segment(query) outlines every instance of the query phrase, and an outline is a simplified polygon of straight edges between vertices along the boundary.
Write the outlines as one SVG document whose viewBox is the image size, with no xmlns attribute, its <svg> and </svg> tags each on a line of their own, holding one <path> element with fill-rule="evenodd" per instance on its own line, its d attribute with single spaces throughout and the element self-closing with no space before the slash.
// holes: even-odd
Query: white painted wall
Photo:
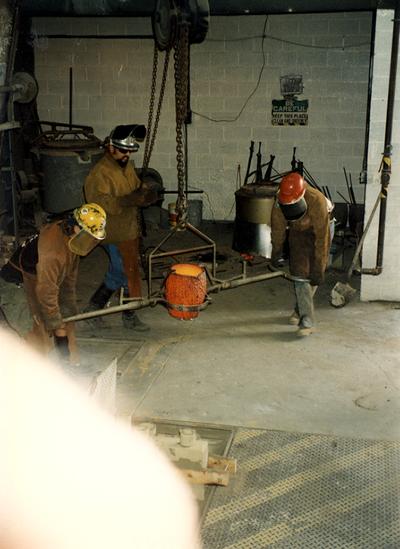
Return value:
<svg viewBox="0 0 400 549">
<path fill-rule="evenodd" d="M 361 299 L 365 301 L 372 300 L 400 300 L 400 286 L 399 282 L 400 260 L 399 238 L 400 230 L 400 123 L 400 98 L 399 94 L 400 78 L 400 62 L 398 62 L 396 85 L 397 89 L 395 102 L 392 139 L 392 172 L 388 190 L 385 237 L 382 274 L 378 276 L 362 275 Z M 377 14 L 371 112 L 370 121 L 370 141 L 368 163 L 368 181 L 366 197 L 366 221 L 369 216 L 380 190 L 380 176 L 378 172 L 384 148 L 385 128 L 388 90 L 390 66 L 390 57 L 392 37 L 394 12 L 390 10 L 378 10 Z M 363 267 L 367 268 L 376 266 L 377 241 L 379 212 L 378 208 L 366 237 L 363 252 Z"/>
<path fill-rule="evenodd" d="M 204 218 L 233 219 L 234 192 L 237 187 L 237 168 L 240 163 L 243 178 L 246 169 L 250 140 L 263 142 L 263 160 L 268 162 L 270 153 L 276 156 L 275 167 L 280 171 L 289 170 L 293 147 L 297 146 L 297 155 L 320 185 L 328 185 L 334 198 L 342 201 L 334 191 L 347 195 L 343 172 L 343 165 L 352 175 L 358 201 L 364 201 L 364 186 L 357 184 L 363 158 L 371 25 L 371 12 L 301 15 L 275 15 L 268 18 L 264 44 L 265 64 L 258 88 L 237 120 L 230 122 L 212 122 L 195 113 L 188 129 L 189 143 L 189 182 L 192 187 L 204 189 Z M 73 122 L 93 126 L 96 134 L 103 139 L 117 123 L 147 123 L 153 44 L 152 40 L 107 40 L 100 38 L 106 34 L 151 34 L 150 20 L 146 19 L 122 18 L 35 18 L 34 23 L 35 37 L 36 73 L 40 88 L 38 104 L 41 119 L 68 122 L 68 85 L 69 67 L 73 67 L 74 86 L 73 109 Z M 256 86 L 263 61 L 261 47 L 265 16 L 212 17 L 206 42 L 191 47 L 191 104 L 193 111 L 214 119 L 234 119 Z M 309 99 L 309 125 L 305 127 L 273 127 L 271 123 L 272 99 L 280 99 L 280 76 L 292 73 L 304 75 L 304 93 L 298 99 Z M 173 87 L 173 74 L 171 69 L 157 141 L 150 165 L 160 171 L 168 189 L 176 189 L 175 132 Z M 51 33 L 99 35 L 99 39 L 49 39 L 36 36 Z M 140 165 L 142 156 L 139 151 L 136 163 Z"/>
</svg>

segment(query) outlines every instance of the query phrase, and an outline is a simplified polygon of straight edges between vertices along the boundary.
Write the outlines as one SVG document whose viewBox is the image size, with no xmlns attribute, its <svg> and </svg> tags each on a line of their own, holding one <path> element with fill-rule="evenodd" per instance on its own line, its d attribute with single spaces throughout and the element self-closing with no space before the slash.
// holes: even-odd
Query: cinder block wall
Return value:
<svg viewBox="0 0 400 549">
<path fill-rule="evenodd" d="M 386 221 L 383 261 L 383 272 L 380 276 L 362 275 L 361 299 L 365 301 L 372 300 L 383 300 L 396 301 L 400 300 L 400 286 L 399 282 L 400 260 L 399 242 L 400 226 L 400 157 L 400 99 L 399 95 L 400 75 L 400 60 L 398 66 L 396 81 L 396 88 L 392 140 L 392 172 L 388 191 Z M 372 91 L 370 142 L 368 164 L 368 181 L 366 199 L 366 222 L 369 217 L 380 190 L 380 176 L 379 169 L 384 149 L 387 101 L 388 94 L 391 48 L 394 12 L 390 10 L 378 10 L 377 15 L 375 43 L 374 72 Z M 374 216 L 366 237 L 363 249 L 363 267 L 368 268 L 376 266 L 377 243 L 379 212 L 379 207 Z"/>
<path fill-rule="evenodd" d="M 265 25 L 264 56 L 262 52 L 262 37 L 266 18 L 262 16 L 212 17 L 206 41 L 191 48 L 191 106 L 194 113 L 192 123 L 188 128 L 189 186 L 203 190 L 204 218 L 234 219 L 234 193 L 239 183 L 238 164 L 243 180 L 247 164 L 250 140 L 262 142 L 263 161 L 267 163 L 270 154 L 276 155 L 275 168 L 279 171 L 289 170 L 293 147 L 297 146 L 297 156 L 320 185 L 327 185 L 335 200 L 342 201 L 336 190 L 347 196 L 342 166 L 352 174 L 357 200 L 364 202 L 364 187 L 357 183 L 363 160 L 371 27 L 372 16 L 370 12 L 269 16 Z M 120 35 L 151 34 L 150 20 L 137 18 L 35 18 L 34 23 L 35 36 L 36 72 L 40 88 L 38 104 L 41 119 L 69 122 L 69 67 L 73 68 L 73 123 L 93 125 L 96 136 L 104 138 L 114 125 L 130 122 L 147 123 L 147 117 L 152 61 L 153 41 L 144 39 L 105 39 L 104 35 Z M 176 189 L 175 128 L 173 73 L 170 69 L 167 90 L 151 166 L 161 171 L 167 188 Z M 273 127 L 271 121 L 272 99 L 281 99 L 280 76 L 297 73 L 303 76 L 304 92 L 298 99 L 309 99 L 309 125 L 304 127 Z M 66 34 L 99 35 L 98 39 L 81 38 L 47 39 L 40 34 Z M 141 165 L 141 151 L 135 157 L 136 164 Z"/>
</svg>

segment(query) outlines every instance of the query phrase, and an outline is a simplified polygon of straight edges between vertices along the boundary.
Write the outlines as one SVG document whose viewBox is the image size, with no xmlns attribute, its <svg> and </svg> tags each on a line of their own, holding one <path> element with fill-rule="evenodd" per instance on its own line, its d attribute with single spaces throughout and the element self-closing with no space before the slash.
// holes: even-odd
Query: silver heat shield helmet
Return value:
<svg viewBox="0 0 400 549">
<path fill-rule="evenodd" d="M 146 136 L 146 129 L 144 125 L 133 124 L 129 125 L 119 125 L 114 128 L 111 132 L 109 138 L 109 143 L 119 149 L 123 149 L 132 152 L 136 152 L 139 148 L 139 142 L 143 141 Z"/>
</svg>

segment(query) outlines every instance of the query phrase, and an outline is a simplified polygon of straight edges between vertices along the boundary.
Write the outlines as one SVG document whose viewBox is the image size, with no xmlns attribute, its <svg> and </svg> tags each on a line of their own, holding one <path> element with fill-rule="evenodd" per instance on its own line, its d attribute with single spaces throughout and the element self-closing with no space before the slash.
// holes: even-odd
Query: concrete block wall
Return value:
<svg viewBox="0 0 400 549">
<path fill-rule="evenodd" d="M 194 120 L 188 127 L 188 163 L 189 187 L 203 189 L 204 218 L 234 219 L 234 192 L 239 184 L 238 165 L 243 182 L 251 140 L 262 142 L 263 161 L 268 162 L 270 153 L 275 155 L 275 168 L 279 171 L 289 170 L 293 147 L 297 147 L 297 156 L 320 185 L 327 185 L 334 199 L 340 201 L 337 190 L 347 195 L 342 166 L 352 174 L 358 201 L 364 201 L 364 186 L 356 184 L 363 160 L 372 13 L 366 12 L 300 15 L 212 17 L 206 41 L 191 47 L 191 105 Z M 69 67 L 73 68 L 74 89 L 73 100 L 73 122 L 94 126 L 95 134 L 102 138 L 117 124 L 129 122 L 147 123 L 153 48 L 152 40 L 130 38 L 108 40 L 105 35 L 151 35 L 150 20 L 138 18 L 35 18 L 33 22 L 37 77 L 39 82 L 38 108 L 41 119 L 68 122 Z M 160 171 L 168 189 L 176 189 L 175 126 L 173 74 L 171 65 L 165 100 L 151 166 Z M 303 75 L 304 92 L 298 99 L 309 99 L 309 125 L 304 127 L 274 127 L 271 123 L 272 99 L 281 99 L 280 77 L 289 74 Z M 94 34 L 100 38 L 45 38 L 41 34 Z M 141 151 L 135 157 L 136 164 L 141 166 Z M 266 36 L 262 47 L 264 27 Z"/>
<path fill-rule="evenodd" d="M 400 300 L 400 286 L 398 279 L 400 268 L 400 254 L 399 245 L 400 223 L 400 98 L 399 90 L 400 82 L 400 59 L 398 63 L 392 139 L 392 171 L 388 191 L 386 221 L 383 261 L 383 272 L 380 276 L 362 275 L 361 288 L 361 299 L 365 301 L 380 300 L 396 301 Z M 370 215 L 380 191 L 380 176 L 379 169 L 384 149 L 388 88 L 389 82 L 390 60 L 394 12 L 390 10 L 378 10 L 376 24 L 374 67 L 374 75 L 372 85 L 372 98 L 370 122 L 370 138 L 368 162 L 368 181 L 366 197 L 366 221 Z M 363 249 L 363 267 L 368 268 L 376 266 L 377 243 L 379 212 L 379 207 L 374 216 L 366 237 Z"/>
</svg>

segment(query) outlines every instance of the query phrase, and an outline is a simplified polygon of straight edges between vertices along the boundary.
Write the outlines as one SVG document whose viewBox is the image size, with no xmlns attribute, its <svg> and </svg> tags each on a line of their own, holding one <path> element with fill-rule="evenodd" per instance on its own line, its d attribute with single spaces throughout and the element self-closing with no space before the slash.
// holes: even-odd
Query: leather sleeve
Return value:
<svg viewBox="0 0 400 549">
<path fill-rule="evenodd" d="M 78 271 L 79 258 L 69 250 L 65 238 L 62 234 L 59 227 L 52 224 L 41 230 L 38 242 L 38 261 L 36 267 L 36 283 L 35 287 L 36 295 L 40 308 L 40 314 L 47 330 L 52 331 L 62 326 L 62 313 L 76 313 L 76 283 Z"/>
<path fill-rule="evenodd" d="M 309 209 L 309 215 L 311 219 L 315 238 L 314 263 L 311 278 L 318 278 L 323 279 L 324 274 L 327 264 L 330 245 L 329 211 L 328 210 L 325 197 L 321 194 L 321 196 L 316 197 L 315 201 Z"/>
<path fill-rule="evenodd" d="M 283 251 L 283 247 L 286 237 L 287 222 L 280 209 L 276 202 L 274 205 L 271 214 L 271 237 L 272 247 L 271 260 L 278 259 L 281 255 Z"/>
<path fill-rule="evenodd" d="M 58 255 L 50 253 L 43 253 L 39 248 L 39 259 L 37 265 L 37 270 L 36 293 L 39 304 L 40 302 L 41 315 L 47 330 L 51 331 L 59 328 L 62 324 L 62 317 L 59 305 L 59 299 L 60 285 L 62 277 L 63 267 L 61 259 Z"/>
</svg>

